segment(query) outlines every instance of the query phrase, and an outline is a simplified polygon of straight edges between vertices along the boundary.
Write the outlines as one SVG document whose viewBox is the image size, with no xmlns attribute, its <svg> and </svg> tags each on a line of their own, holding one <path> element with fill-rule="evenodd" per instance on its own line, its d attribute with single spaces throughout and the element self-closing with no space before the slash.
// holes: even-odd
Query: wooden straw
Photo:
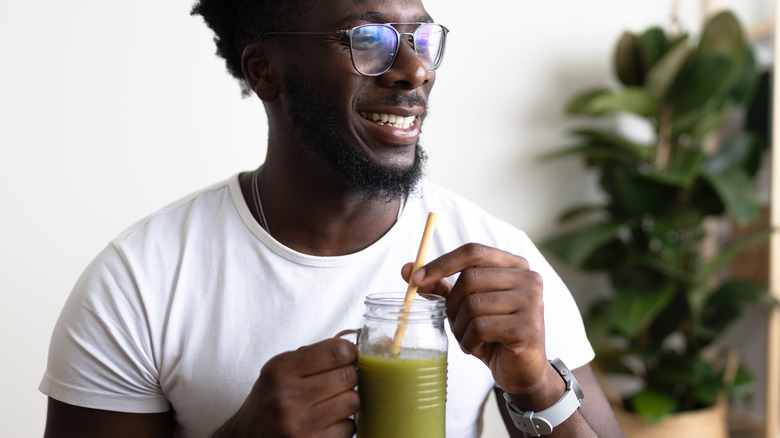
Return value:
<svg viewBox="0 0 780 438">
<path fill-rule="evenodd" d="M 409 312 L 417 291 L 417 285 L 410 281 L 406 293 L 404 301 L 404 307 L 399 318 L 399 322 L 390 351 L 392 356 L 397 356 L 400 352 L 402 338 L 406 330 Z M 425 257 L 434 229 L 437 216 L 434 212 L 429 212 L 420 246 L 410 276 L 423 266 L 425 261 Z"/>
</svg>

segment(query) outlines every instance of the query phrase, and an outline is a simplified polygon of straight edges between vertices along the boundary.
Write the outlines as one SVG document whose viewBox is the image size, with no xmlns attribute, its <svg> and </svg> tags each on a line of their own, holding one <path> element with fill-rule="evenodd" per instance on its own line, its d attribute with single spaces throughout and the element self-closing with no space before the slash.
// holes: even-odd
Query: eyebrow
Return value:
<svg viewBox="0 0 780 438">
<path fill-rule="evenodd" d="M 339 25 L 345 25 L 363 22 L 376 23 L 382 23 L 393 22 L 384 13 L 373 11 L 367 11 L 369 12 L 354 13 L 350 14 L 346 17 L 339 21 Z M 419 15 L 414 22 L 424 22 L 428 23 L 433 22 L 432 17 L 427 14 Z"/>
</svg>

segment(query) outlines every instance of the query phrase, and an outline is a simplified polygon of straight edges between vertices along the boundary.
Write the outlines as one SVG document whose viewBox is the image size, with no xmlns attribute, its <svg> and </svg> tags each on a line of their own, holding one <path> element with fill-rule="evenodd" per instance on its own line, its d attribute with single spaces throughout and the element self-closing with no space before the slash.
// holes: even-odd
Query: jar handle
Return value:
<svg viewBox="0 0 780 438">
<path fill-rule="evenodd" d="M 335 337 L 336 338 L 340 338 L 345 339 L 352 342 L 357 345 L 361 329 L 347 329 L 338 333 Z M 354 336 L 354 340 L 350 338 L 353 334 Z"/>
</svg>

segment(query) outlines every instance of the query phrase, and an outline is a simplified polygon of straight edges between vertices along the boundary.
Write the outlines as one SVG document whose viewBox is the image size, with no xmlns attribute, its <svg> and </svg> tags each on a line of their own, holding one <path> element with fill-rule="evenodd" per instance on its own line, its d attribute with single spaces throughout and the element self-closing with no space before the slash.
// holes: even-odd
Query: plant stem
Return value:
<svg viewBox="0 0 780 438">
<path fill-rule="evenodd" d="M 656 165 L 659 170 L 668 170 L 672 146 L 671 138 L 673 109 L 670 103 L 665 103 L 662 108 L 660 116 L 658 131 L 659 136 L 656 154 Z"/>
</svg>

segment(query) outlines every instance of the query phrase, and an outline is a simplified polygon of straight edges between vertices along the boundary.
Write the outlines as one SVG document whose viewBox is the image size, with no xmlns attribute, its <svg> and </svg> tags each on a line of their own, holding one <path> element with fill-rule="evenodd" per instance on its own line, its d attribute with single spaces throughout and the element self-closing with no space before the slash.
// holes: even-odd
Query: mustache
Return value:
<svg viewBox="0 0 780 438">
<path fill-rule="evenodd" d="M 419 94 L 413 93 L 407 94 L 395 94 L 380 99 L 374 102 L 381 105 L 392 106 L 421 107 L 425 108 L 427 113 L 427 99 Z M 363 102 L 359 102 L 361 105 Z"/>
<path fill-rule="evenodd" d="M 384 99 L 384 103 L 389 104 L 395 106 L 418 106 L 427 107 L 427 99 L 426 99 L 418 94 L 396 94 Z"/>
</svg>

